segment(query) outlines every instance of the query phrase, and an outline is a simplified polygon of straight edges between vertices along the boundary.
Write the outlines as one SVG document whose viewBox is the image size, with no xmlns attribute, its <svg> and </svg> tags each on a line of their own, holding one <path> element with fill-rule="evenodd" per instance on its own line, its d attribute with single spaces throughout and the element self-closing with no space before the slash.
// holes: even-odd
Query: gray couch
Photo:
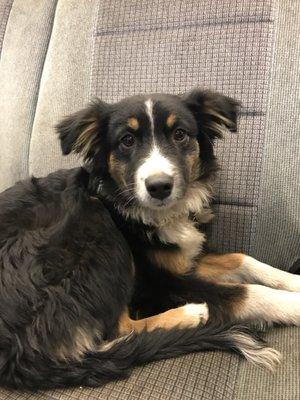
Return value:
<svg viewBox="0 0 300 400">
<path fill-rule="evenodd" d="M 75 158 L 62 158 L 52 127 L 60 117 L 81 107 L 94 95 L 110 102 L 132 93 L 160 91 L 179 93 L 196 86 L 210 87 L 240 99 L 244 105 L 238 134 L 228 136 L 217 148 L 222 167 L 216 186 L 216 199 L 214 207 L 218 216 L 209 228 L 212 243 L 218 251 L 244 251 L 279 268 L 290 270 L 300 265 L 300 182 L 299 165 L 300 131 L 299 112 L 300 4 L 298 0 L 54 0 L 0 0 L 0 191 L 31 174 L 43 175 L 61 167 L 72 167 L 80 162 Z M 300 328 L 278 328 L 267 334 L 267 338 L 284 356 L 282 364 L 274 375 L 253 367 L 233 354 L 217 352 L 194 354 L 137 368 L 127 381 L 112 383 L 98 389 L 81 388 L 43 392 L 33 395 L 0 389 L 0 399 L 155 399 L 300 400 Z"/>
</svg>

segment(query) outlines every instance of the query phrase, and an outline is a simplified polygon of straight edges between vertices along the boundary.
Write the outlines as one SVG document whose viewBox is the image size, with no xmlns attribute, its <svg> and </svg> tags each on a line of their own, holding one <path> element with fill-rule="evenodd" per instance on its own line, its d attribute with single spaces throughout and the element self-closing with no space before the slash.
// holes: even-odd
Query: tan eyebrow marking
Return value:
<svg viewBox="0 0 300 400">
<path fill-rule="evenodd" d="M 170 128 L 174 125 L 176 119 L 176 115 L 175 113 L 171 113 L 168 117 L 166 121 L 167 126 Z"/>
<path fill-rule="evenodd" d="M 137 119 L 138 118 L 132 117 L 128 119 L 127 122 L 128 127 L 136 131 L 139 129 L 139 123 Z"/>
</svg>

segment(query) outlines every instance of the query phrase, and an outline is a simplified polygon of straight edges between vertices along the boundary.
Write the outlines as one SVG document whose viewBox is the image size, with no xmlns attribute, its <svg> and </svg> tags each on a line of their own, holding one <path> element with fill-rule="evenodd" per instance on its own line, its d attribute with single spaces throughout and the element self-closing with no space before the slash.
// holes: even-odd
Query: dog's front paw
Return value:
<svg viewBox="0 0 300 400">
<path fill-rule="evenodd" d="M 192 326 L 196 326 L 200 324 L 205 324 L 208 320 L 209 316 L 209 312 L 208 307 L 206 303 L 197 304 L 193 303 L 189 303 L 182 307 L 185 317 L 189 320 L 190 320 Z"/>
<path fill-rule="evenodd" d="M 161 314 L 155 327 L 159 327 L 167 329 L 176 328 L 193 328 L 199 325 L 204 325 L 207 321 L 209 317 L 209 312 L 208 307 L 206 303 L 197 304 L 192 303 L 173 309 L 171 309 Z"/>
</svg>

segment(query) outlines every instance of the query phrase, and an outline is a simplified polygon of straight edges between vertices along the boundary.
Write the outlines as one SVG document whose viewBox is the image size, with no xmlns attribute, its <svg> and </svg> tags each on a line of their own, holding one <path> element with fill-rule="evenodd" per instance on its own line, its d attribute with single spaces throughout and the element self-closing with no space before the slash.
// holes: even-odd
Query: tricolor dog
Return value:
<svg viewBox="0 0 300 400">
<path fill-rule="evenodd" d="M 126 376 L 132 366 L 189 352 L 210 349 L 232 349 L 252 362 L 272 368 L 279 362 L 279 353 L 266 346 L 251 329 L 253 325 L 275 323 L 300 326 L 300 277 L 271 267 L 243 254 L 212 254 L 207 252 L 201 226 L 211 218 L 210 204 L 212 180 L 218 168 L 212 145 L 226 130 L 236 131 L 239 105 L 236 101 L 220 94 L 198 89 L 181 96 L 162 94 L 137 95 L 111 105 L 97 100 L 84 109 L 64 119 L 56 126 L 63 154 L 78 153 L 84 161 L 83 167 L 55 172 L 43 178 L 32 178 L 21 182 L 0 194 L 0 384 L 11 387 L 32 389 L 78 385 L 98 386 L 109 380 Z"/>
</svg>

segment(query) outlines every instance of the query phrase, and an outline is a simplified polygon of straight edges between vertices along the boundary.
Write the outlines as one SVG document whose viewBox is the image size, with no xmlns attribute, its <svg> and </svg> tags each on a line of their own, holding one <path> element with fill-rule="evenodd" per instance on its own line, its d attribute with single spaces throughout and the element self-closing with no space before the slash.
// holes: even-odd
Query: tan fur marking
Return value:
<svg viewBox="0 0 300 400">
<path fill-rule="evenodd" d="M 132 117 L 128 119 L 127 123 L 128 127 L 134 130 L 135 131 L 137 131 L 139 128 L 139 122 L 137 118 L 133 117 Z"/>
<path fill-rule="evenodd" d="M 190 175 L 190 182 L 196 181 L 198 179 L 200 171 L 199 161 L 199 157 L 200 149 L 198 144 L 197 143 L 197 148 L 190 154 L 186 157 L 187 162 Z"/>
<path fill-rule="evenodd" d="M 232 254 L 217 255 L 209 254 L 201 258 L 200 262 L 199 262 L 196 270 L 196 274 L 200 277 L 211 279 L 220 278 L 224 274 L 226 274 L 231 271 L 242 266 L 244 259 L 244 254 L 238 253 L 230 253 Z"/>
<path fill-rule="evenodd" d="M 116 160 L 114 154 L 110 154 L 108 163 L 109 165 L 109 171 L 112 177 L 116 182 L 117 183 L 122 186 L 126 186 L 126 183 L 124 179 L 125 170 L 125 166 L 126 165 L 122 164 Z"/>
<path fill-rule="evenodd" d="M 207 114 L 211 115 L 217 118 L 223 123 L 227 126 L 229 127 L 233 125 L 233 122 L 224 116 L 222 115 L 212 108 L 208 108 L 207 110 Z"/>
<path fill-rule="evenodd" d="M 181 307 L 177 307 L 179 308 L 169 310 L 165 312 L 152 317 L 147 318 L 142 320 L 135 321 L 136 330 L 140 331 L 144 329 L 148 331 L 152 331 L 159 328 L 169 330 L 175 327 L 182 328 L 186 328 L 195 326 L 195 321 L 193 317 L 189 316 L 184 313 L 184 309 Z"/>
<path fill-rule="evenodd" d="M 157 315 L 142 319 L 138 320 L 134 320 L 130 319 L 127 309 L 121 316 L 119 322 L 119 334 L 123 335 L 131 333 L 133 331 L 139 333 L 145 330 L 150 332 L 156 329 L 162 329 L 169 330 L 175 327 L 182 328 L 187 328 L 196 326 L 200 321 L 196 315 L 190 315 L 185 312 L 185 307 L 184 306 L 173 309 L 171 309 L 163 313 Z"/>
<path fill-rule="evenodd" d="M 84 130 L 79 136 L 73 146 L 74 151 L 80 153 L 84 156 L 87 156 L 89 151 L 94 143 L 96 139 L 97 135 L 97 127 L 98 129 L 97 122 L 94 120 L 90 120 L 92 121 L 87 121 L 87 126 Z"/>
<path fill-rule="evenodd" d="M 119 320 L 118 327 L 118 333 L 121 335 L 125 335 L 131 333 L 134 329 L 133 324 L 133 320 L 130 319 L 128 309 L 126 309 L 121 315 Z"/>
<path fill-rule="evenodd" d="M 188 263 L 188 261 L 181 250 L 152 250 L 148 252 L 148 258 L 158 266 L 174 273 L 179 274 L 184 274 L 188 272 L 191 267 Z"/>
<path fill-rule="evenodd" d="M 176 115 L 175 113 L 172 113 L 167 117 L 166 124 L 169 128 L 172 128 L 176 120 Z"/>
</svg>

